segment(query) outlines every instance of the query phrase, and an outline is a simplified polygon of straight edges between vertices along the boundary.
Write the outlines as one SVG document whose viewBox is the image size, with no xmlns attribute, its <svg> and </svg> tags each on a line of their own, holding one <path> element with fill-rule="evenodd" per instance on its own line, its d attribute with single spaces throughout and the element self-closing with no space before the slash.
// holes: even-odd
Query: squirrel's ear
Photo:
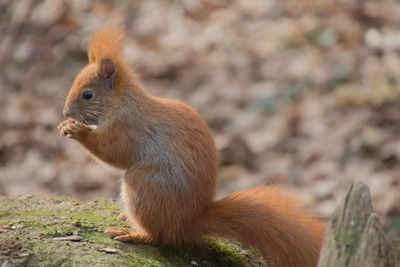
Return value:
<svg viewBox="0 0 400 267">
<path fill-rule="evenodd" d="M 100 65 L 100 72 L 99 74 L 101 78 L 105 80 L 107 87 L 111 88 L 109 89 L 114 89 L 114 84 L 117 70 L 114 64 L 111 60 L 110 58 L 103 58 Z"/>
<path fill-rule="evenodd" d="M 103 58 L 105 59 L 102 59 L 100 67 L 100 75 L 104 78 L 108 79 L 109 78 L 114 74 L 116 70 L 115 66 L 111 60 L 112 59 L 107 58 Z"/>
</svg>

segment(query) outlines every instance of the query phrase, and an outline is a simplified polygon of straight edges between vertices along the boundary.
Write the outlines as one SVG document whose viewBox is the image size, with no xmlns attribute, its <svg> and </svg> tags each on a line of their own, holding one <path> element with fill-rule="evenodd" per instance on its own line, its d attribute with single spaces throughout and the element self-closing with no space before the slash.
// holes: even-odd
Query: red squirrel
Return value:
<svg viewBox="0 0 400 267">
<path fill-rule="evenodd" d="M 122 178 L 122 194 L 124 201 L 124 213 L 135 230 L 111 227 L 107 229 L 108 235 L 118 241 L 140 243 L 152 245 L 199 246 L 206 242 L 205 236 L 211 235 L 240 241 L 259 250 L 263 257 L 272 261 L 278 266 L 316 266 L 325 230 L 326 224 L 314 216 L 303 213 L 293 198 L 280 192 L 278 188 L 264 185 L 233 193 L 222 199 L 213 201 L 215 195 L 218 164 L 217 150 L 211 132 L 203 118 L 192 108 L 181 102 L 150 95 L 126 63 L 121 53 L 124 36 L 124 32 L 120 27 L 106 26 L 89 39 L 88 54 L 89 63 L 76 77 L 66 99 L 63 114 L 67 119 L 59 124 L 60 134 L 76 140 L 84 146 L 91 156 L 112 166 L 125 171 Z"/>
</svg>

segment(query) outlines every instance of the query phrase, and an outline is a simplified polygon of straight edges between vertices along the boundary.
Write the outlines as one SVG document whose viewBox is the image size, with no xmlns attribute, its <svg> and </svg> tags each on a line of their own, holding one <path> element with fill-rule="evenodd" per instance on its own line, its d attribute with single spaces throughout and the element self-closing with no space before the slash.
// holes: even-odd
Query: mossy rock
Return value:
<svg viewBox="0 0 400 267">
<path fill-rule="evenodd" d="M 169 247 L 158 247 L 135 244 L 126 244 L 115 241 L 103 233 L 108 226 L 129 227 L 126 223 L 117 218 L 122 209 L 121 205 L 117 202 L 100 199 L 88 202 L 80 202 L 70 197 L 0 197 L 0 265 L 9 259 L 17 266 L 172 266 L 265 266 L 265 262 L 260 257 L 236 244 L 230 244 L 210 239 L 209 245 L 202 249 L 190 248 L 180 249 Z"/>
</svg>

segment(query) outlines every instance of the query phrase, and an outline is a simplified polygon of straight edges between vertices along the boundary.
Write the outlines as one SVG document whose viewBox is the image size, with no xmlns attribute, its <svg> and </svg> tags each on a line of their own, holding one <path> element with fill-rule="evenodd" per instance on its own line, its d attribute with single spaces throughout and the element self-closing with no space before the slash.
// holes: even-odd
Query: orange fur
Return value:
<svg viewBox="0 0 400 267">
<path fill-rule="evenodd" d="M 89 64 L 94 62 L 99 65 L 103 58 L 109 58 L 117 62 L 120 58 L 120 52 L 122 48 L 124 36 L 125 36 L 123 29 L 115 26 L 106 26 L 99 31 L 93 36 L 90 39 L 88 46 L 88 51 L 87 49 L 88 54 Z"/>
<path fill-rule="evenodd" d="M 89 64 L 76 78 L 67 98 L 64 110 L 74 110 L 73 120 L 62 122 L 59 127 L 63 135 L 76 139 L 88 150 L 91 155 L 111 165 L 125 170 L 122 180 L 122 192 L 126 214 L 129 220 L 140 231 L 130 231 L 125 229 L 109 228 L 109 235 L 119 240 L 155 244 L 167 244 L 179 246 L 204 244 L 204 236 L 209 234 L 238 240 L 258 249 L 265 258 L 270 258 L 280 266 L 316 266 L 326 224 L 310 215 L 303 214 L 292 198 L 281 193 L 274 187 L 261 186 L 232 194 L 223 199 L 213 202 L 215 192 L 218 164 L 217 152 L 211 132 L 202 118 L 195 110 L 181 102 L 152 96 L 147 93 L 119 55 L 121 48 L 123 33 L 119 28 L 106 27 L 95 35 L 91 40 L 88 47 Z M 98 74 L 104 57 L 110 59 L 116 70 L 111 79 Z M 86 90 L 94 91 L 94 100 L 82 100 L 82 93 Z M 91 119 L 98 127 L 93 132 L 82 123 Z M 95 113 L 99 116 L 91 118 Z"/>
</svg>

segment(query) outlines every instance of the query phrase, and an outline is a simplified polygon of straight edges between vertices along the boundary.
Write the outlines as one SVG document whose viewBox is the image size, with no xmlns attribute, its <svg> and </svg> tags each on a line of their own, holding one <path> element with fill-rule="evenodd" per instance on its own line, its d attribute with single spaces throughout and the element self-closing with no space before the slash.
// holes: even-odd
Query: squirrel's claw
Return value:
<svg viewBox="0 0 400 267">
<path fill-rule="evenodd" d="M 133 239 L 132 238 L 130 234 L 125 234 L 127 235 L 122 235 L 114 237 L 113 239 L 121 242 L 134 242 L 137 240 Z"/>
<path fill-rule="evenodd" d="M 93 130 L 88 126 L 87 126 L 80 122 L 70 118 L 60 123 L 57 127 L 60 132 L 61 137 L 62 136 L 66 136 L 70 138 L 77 139 L 84 133 L 86 133 Z"/>
<path fill-rule="evenodd" d="M 108 227 L 105 231 L 109 236 L 110 237 L 114 239 L 119 236 L 128 235 L 131 231 L 130 229 L 126 228 Z"/>
<path fill-rule="evenodd" d="M 122 242 L 128 242 L 146 244 L 150 244 L 148 245 L 154 244 L 154 243 L 150 237 L 146 234 L 133 231 L 127 228 L 124 228 L 108 227 L 105 232 L 112 238 L 115 240 Z"/>
</svg>

